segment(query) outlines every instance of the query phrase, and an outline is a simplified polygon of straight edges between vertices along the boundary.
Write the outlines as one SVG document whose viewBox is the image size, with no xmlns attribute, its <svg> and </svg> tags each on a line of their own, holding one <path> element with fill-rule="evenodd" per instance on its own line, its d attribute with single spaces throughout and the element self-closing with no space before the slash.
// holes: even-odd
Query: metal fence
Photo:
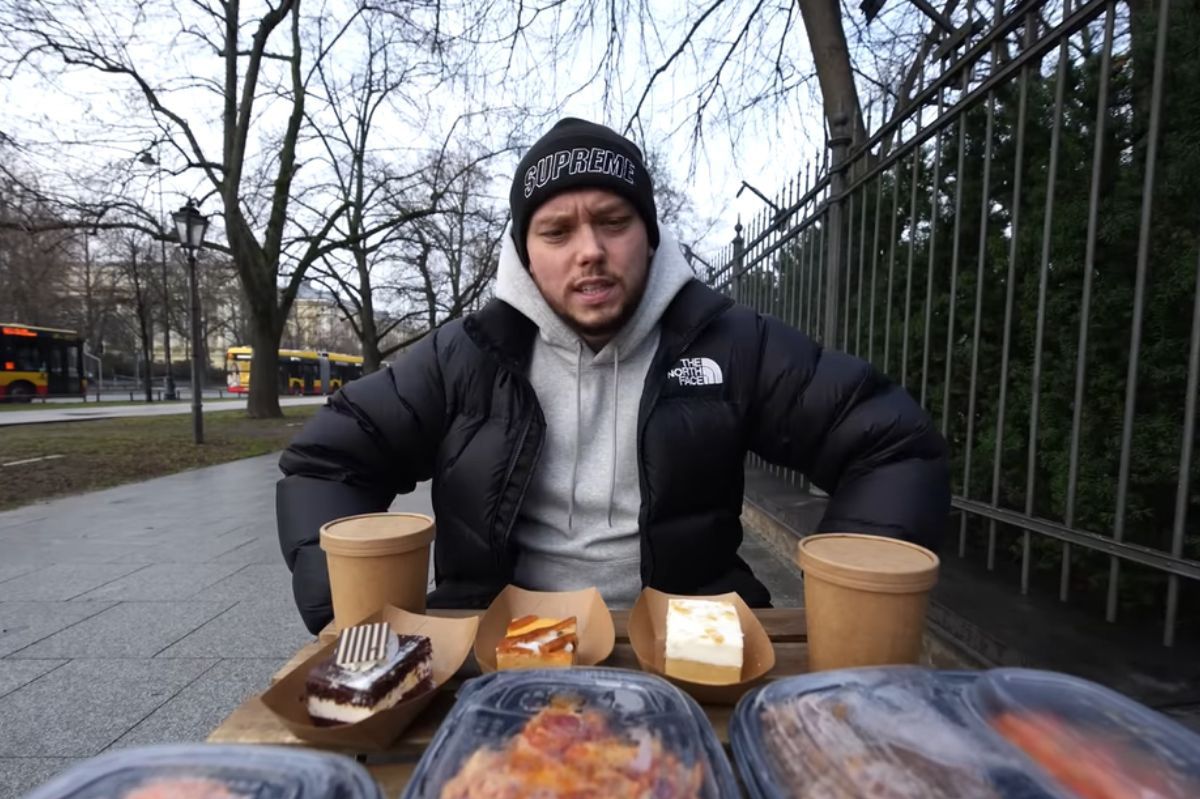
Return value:
<svg viewBox="0 0 1200 799">
<path fill-rule="evenodd" d="M 862 142 L 835 141 L 781 189 L 768 209 L 742 227 L 708 273 L 710 283 L 740 301 L 783 319 L 826 344 L 866 358 L 907 388 L 941 427 L 955 457 L 954 507 L 961 512 L 953 548 L 997 571 L 1009 571 L 1023 593 L 1035 586 L 1101 609 L 1107 619 L 1159 617 L 1165 645 L 1173 645 L 1178 631 L 1200 631 L 1200 483 L 1193 460 L 1200 330 L 1200 6 L 1162 0 L 1131 3 L 1097 0 L 1073 5 L 1035 0 L 1000 1 L 983 20 L 963 9 L 925 63 L 917 64 L 912 97 L 885 108 Z M 802 477 L 754 460 L 799 485 Z"/>
</svg>

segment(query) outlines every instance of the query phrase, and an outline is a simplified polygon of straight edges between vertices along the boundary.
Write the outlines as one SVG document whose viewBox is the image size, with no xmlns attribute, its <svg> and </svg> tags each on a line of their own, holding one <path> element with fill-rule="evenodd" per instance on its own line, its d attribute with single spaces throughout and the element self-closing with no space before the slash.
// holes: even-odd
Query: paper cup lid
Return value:
<svg viewBox="0 0 1200 799">
<path fill-rule="evenodd" d="M 352 557 L 365 557 L 401 554 L 426 546 L 433 540 L 435 529 L 433 519 L 425 515 L 408 513 L 378 513 L 345 517 L 328 522 L 320 528 L 320 546 L 326 553 Z"/>
<path fill-rule="evenodd" d="M 807 537 L 798 544 L 797 563 L 806 574 L 846 587 L 868 591 L 891 593 L 907 593 L 927 590 L 935 584 L 940 560 L 932 551 L 913 543 L 879 536 L 835 533 Z"/>
</svg>

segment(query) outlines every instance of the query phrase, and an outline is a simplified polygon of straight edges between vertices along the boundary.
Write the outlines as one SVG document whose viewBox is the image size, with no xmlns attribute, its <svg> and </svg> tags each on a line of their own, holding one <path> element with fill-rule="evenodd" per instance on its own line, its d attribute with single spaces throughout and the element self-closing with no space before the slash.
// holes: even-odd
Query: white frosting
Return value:
<svg viewBox="0 0 1200 799">
<path fill-rule="evenodd" d="M 322 697 L 309 695 L 307 699 L 307 709 L 311 716 L 343 723 L 351 723 L 363 720 L 375 713 L 395 705 L 403 695 L 416 687 L 419 682 L 431 675 L 431 668 L 427 661 L 410 671 L 400 683 L 373 705 L 369 706 L 349 704 Z"/>
<path fill-rule="evenodd" d="M 672 598 L 668 602 L 666 634 L 666 658 L 674 660 L 685 660 L 719 666 L 741 668 L 743 660 L 743 637 L 737 612 L 732 604 L 710 600 Z"/>
</svg>

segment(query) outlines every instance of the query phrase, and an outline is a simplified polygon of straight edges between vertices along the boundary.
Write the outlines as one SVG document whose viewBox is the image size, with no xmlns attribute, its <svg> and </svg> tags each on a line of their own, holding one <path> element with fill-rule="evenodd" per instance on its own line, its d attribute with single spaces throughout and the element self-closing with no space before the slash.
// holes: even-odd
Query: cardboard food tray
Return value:
<svg viewBox="0 0 1200 799">
<path fill-rule="evenodd" d="M 496 647 L 503 638 L 508 625 L 514 619 L 528 615 L 552 618 L 576 617 L 579 643 L 576 664 L 580 666 L 592 666 L 600 663 L 610 656 L 615 645 L 615 630 L 611 614 L 598 590 L 593 588 L 567 592 L 536 592 L 509 585 L 496 597 L 480 620 L 474 648 L 475 657 L 482 673 L 496 672 Z"/>
<path fill-rule="evenodd" d="M 393 743 L 430 703 L 438 691 L 458 670 L 467 658 L 479 621 L 478 617 L 450 619 L 415 614 L 390 606 L 365 619 L 364 623 L 384 621 L 398 634 L 419 634 L 430 638 L 432 650 L 433 689 L 358 722 L 333 726 L 316 726 L 308 715 L 306 700 L 306 682 L 308 674 L 319 661 L 330 656 L 336 648 L 336 639 L 328 643 L 269 688 L 260 698 L 266 706 L 296 737 L 316 743 L 345 748 L 382 749 Z"/>
<path fill-rule="evenodd" d="M 629 636 L 631 645 L 640 666 L 643 670 L 662 676 L 688 693 L 701 703 L 731 705 L 772 670 L 776 661 L 774 649 L 769 637 L 753 612 L 737 593 L 703 596 L 689 596 L 664 593 L 647 587 L 639 596 L 631 612 L 629 622 Z M 733 604 L 737 611 L 743 634 L 743 666 L 740 682 L 726 685 L 709 685 L 670 677 L 665 674 L 666 622 L 668 600 L 674 597 L 728 601 Z"/>
</svg>

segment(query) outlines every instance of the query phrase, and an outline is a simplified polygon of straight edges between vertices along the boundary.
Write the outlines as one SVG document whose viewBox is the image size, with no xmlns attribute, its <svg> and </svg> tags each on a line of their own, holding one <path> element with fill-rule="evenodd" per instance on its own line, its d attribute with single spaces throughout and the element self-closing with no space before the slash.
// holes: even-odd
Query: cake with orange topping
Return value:
<svg viewBox="0 0 1200 799">
<path fill-rule="evenodd" d="M 680 598 L 671 598 L 668 602 L 666 629 L 666 649 L 665 672 L 667 676 L 691 682 L 713 685 L 728 685 L 740 682 L 743 664 L 743 635 L 736 607 L 727 601 Z"/>
<path fill-rule="evenodd" d="M 576 618 L 556 619 L 529 615 L 512 620 L 507 627 L 505 636 L 496 647 L 497 668 L 501 670 L 569 667 L 575 664 L 578 643 Z"/>
</svg>

